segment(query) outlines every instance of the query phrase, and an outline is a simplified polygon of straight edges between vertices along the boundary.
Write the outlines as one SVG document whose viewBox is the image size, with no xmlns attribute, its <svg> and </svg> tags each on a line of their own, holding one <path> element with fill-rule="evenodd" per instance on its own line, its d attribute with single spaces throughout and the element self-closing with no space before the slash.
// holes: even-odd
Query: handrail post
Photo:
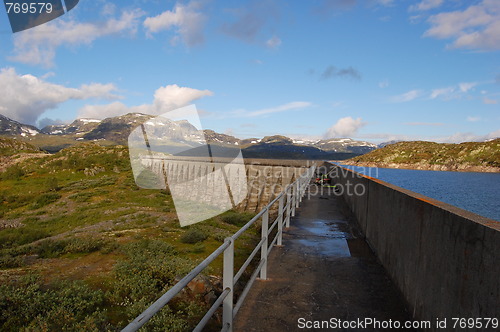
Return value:
<svg viewBox="0 0 500 332">
<path fill-rule="evenodd" d="M 287 198 L 286 209 L 286 223 L 285 227 L 287 228 L 290 227 L 291 209 L 291 205 L 292 201 L 291 200 L 292 196 L 290 192 L 292 190 L 291 186 L 286 190 L 285 194 Z"/>
<path fill-rule="evenodd" d="M 304 177 L 302 177 L 298 183 L 298 205 L 296 206 L 300 206 L 301 201 L 302 203 L 302 198 Z"/>
<path fill-rule="evenodd" d="M 295 216 L 296 203 L 297 197 L 297 188 L 296 183 L 293 183 L 291 187 L 292 187 L 291 190 L 291 215 L 292 217 Z"/>
<path fill-rule="evenodd" d="M 302 203 L 303 198 L 304 186 L 304 181 L 305 183 L 304 179 L 306 178 L 301 178 L 298 185 L 299 187 L 299 203 Z M 308 173 L 304 174 L 307 175 L 307 174 Z"/>
<path fill-rule="evenodd" d="M 300 180 L 296 182 L 296 193 L 295 204 L 295 208 L 298 208 L 301 200 L 301 195 Z"/>
<path fill-rule="evenodd" d="M 265 280 L 267 279 L 267 267 L 268 245 L 268 227 L 269 211 L 267 207 L 266 210 L 263 215 L 262 217 L 261 234 L 263 240 L 264 238 L 264 241 L 261 247 L 261 260 L 264 261 L 263 265 L 260 272 L 260 279 Z"/>
<path fill-rule="evenodd" d="M 282 195 L 279 200 L 278 217 L 278 234 L 277 245 L 280 246 L 282 245 L 283 225 L 283 216 L 284 196 L 286 195 Z"/>
<path fill-rule="evenodd" d="M 308 186 L 309 183 L 311 179 L 313 172 L 310 171 L 315 169 L 310 169 L 307 174 L 307 175 L 303 180 L 302 186 L 301 201 L 301 203 L 306 193 Z"/>
<path fill-rule="evenodd" d="M 234 239 L 230 237 L 225 239 L 225 241 L 230 241 L 229 247 L 225 249 L 224 253 L 223 262 L 223 289 L 229 288 L 230 290 L 223 302 L 223 327 L 227 326 L 227 332 L 232 332 L 233 326 L 233 295 L 234 261 Z"/>
</svg>

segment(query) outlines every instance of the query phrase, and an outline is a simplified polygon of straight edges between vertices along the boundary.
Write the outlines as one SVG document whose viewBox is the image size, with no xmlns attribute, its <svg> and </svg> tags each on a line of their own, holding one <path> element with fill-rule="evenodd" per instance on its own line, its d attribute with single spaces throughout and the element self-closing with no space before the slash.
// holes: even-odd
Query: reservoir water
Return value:
<svg viewBox="0 0 500 332">
<path fill-rule="evenodd" d="M 358 172 L 424 195 L 495 220 L 500 222 L 500 173 L 459 172 L 412 170 L 363 167 L 342 165 Z"/>
</svg>

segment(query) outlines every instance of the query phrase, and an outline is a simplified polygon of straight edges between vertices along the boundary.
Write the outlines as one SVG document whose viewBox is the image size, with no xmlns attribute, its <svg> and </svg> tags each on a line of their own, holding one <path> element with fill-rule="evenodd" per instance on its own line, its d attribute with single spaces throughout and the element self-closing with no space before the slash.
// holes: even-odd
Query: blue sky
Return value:
<svg viewBox="0 0 500 332">
<path fill-rule="evenodd" d="M 77 7 L 62 17 L 38 27 L 12 35 L 5 10 L 0 11 L 0 113 L 22 122 L 40 125 L 71 121 L 78 117 L 103 118 L 133 112 L 156 114 L 194 103 L 201 114 L 203 127 L 243 138 L 279 134 L 297 138 L 351 137 L 376 143 L 396 139 L 453 142 L 488 139 L 500 136 L 500 0 L 412 0 L 220 1 L 184 1 L 136 0 L 113 2 L 102 0 L 81 0 Z"/>
</svg>

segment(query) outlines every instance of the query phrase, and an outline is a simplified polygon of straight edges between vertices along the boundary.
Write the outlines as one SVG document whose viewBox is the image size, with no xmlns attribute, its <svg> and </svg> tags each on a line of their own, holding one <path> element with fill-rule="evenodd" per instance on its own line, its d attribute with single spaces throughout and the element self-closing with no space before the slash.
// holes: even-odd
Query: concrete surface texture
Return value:
<svg viewBox="0 0 500 332">
<path fill-rule="evenodd" d="M 340 167 L 335 182 L 345 188 L 357 186 L 364 189 L 363 195 L 349 195 L 345 189 L 343 196 L 356 218 L 367 241 L 404 296 L 414 317 L 420 320 L 429 320 L 459 318 L 500 318 L 500 223 L 444 203 L 389 184 L 374 178 L 364 177 Z"/>
<path fill-rule="evenodd" d="M 237 209 L 241 211 L 258 212 L 283 191 L 285 187 L 291 183 L 305 171 L 311 162 L 303 161 L 253 159 L 245 160 L 245 164 L 240 164 L 241 160 L 231 165 L 231 160 L 224 160 L 226 163 L 195 159 L 166 159 L 144 158 L 144 167 L 148 169 L 158 177 L 159 188 L 170 187 L 176 197 L 188 198 L 190 201 L 210 203 L 215 200 L 214 206 L 220 206 L 217 200 L 225 195 L 227 189 L 224 181 L 217 178 L 211 181 L 209 175 L 216 169 L 223 167 L 230 182 L 234 197 L 239 196 L 234 192 L 238 189 L 241 179 L 246 182 L 244 197 L 239 199 Z M 221 172 L 218 177 L 223 177 Z M 277 205 L 272 207 L 277 210 Z M 272 213 L 277 212 L 272 209 Z"/>
<path fill-rule="evenodd" d="M 381 321 L 389 319 L 403 321 L 411 320 L 411 316 L 407 311 L 402 297 L 363 239 L 355 223 L 349 215 L 349 209 L 342 199 L 323 188 L 323 193 L 312 190 L 307 193 L 302 204 L 295 217 L 291 221 L 291 227 L 285 230 L 283 240 L 284 246 L 274 248 L 269 257 L 268 280 L 257 280 L 236 317 L 234 331 L 305 331 L 301 326 L 313 321 L 350 320 L 373 318 Z M 318 332 L 322 329 L 312 329 Z M 364 330 L 374 330 L 370 328 Z"/>
</svg>

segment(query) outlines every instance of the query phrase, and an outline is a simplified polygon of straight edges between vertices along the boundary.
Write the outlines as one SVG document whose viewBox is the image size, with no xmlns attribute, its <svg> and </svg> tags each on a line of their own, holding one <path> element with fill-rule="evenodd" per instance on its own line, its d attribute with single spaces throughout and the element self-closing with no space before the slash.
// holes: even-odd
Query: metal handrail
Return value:
<svg viewBox="0 0 500 332">
<path fill-rule="evenodd" d="M 146 323 L 150 319 L 177 294 L 191 281 L 205 268 L 230 246 L 230 243 L 226 241 L 220 246 L 210 255 L 183 278 L 156 301 L 122 330 L 123 332 L 136 331 Z"/>
<path fill-rule="evenodd" d="M 203 327 L 205 326 L 221 304 L 226 297 L 231 291 L 229 288 L 226 288 L 221 294 L 204 316 L 193 330 L 193 332 L 197 332 L 202 331 Z"/>
<path fill-rule="evenodd" d="M 265 239 L 261 239 L 261 240 L 254 249 L 245 262 L 244 262 L 239 271 L 238 271 L 233 279 L 233 284 L 237 284 L 236 283 L 244 272 L 255 256 L 259 251 L 259 250 L 266 239 L 264 238 Z"/>
<path fill-rule="evenodd" d="M 223 273 L 223 291 L 195 328 L 194 331 L 201 331 L 222 303 L 223 313 L 222 331 L 232 331 L 233 321 L 245 298 L 259 274 L 261 279 L 267 279 L 267 270 L 268 256 L 275 243 L 282 245 L 283 226 L 289 227 L 291 217 L 295 215 L 295 211 L 299 206 L 308 184 L 315 171 L 316 166 L 312 166 L 294 182 L 290 184 L 275 198 L 254 217 L 232 236 L 225 239 L 224 243 L 220 246 L 176 284 L 122 330 L 122 332 L 129 332 L 136 331 L 148 321 L 204 269 L 220 255 L 224 252 Z M 262 228 L 260 241 L 235 275 L 234 274 L 234 242 L 260 218 L 262 218 Z M 234 306 L 233 300 L 234 294 L 234 286 L 259 251 L 261 251 L 261 258 L 258 264 Z M 269 228 L 269 214 L 270 208 L 279 201 L 278 216 Z M 278 229 L 275 236 L 269 244 L 268 236 L 278 223 Z"/>
</svg>

